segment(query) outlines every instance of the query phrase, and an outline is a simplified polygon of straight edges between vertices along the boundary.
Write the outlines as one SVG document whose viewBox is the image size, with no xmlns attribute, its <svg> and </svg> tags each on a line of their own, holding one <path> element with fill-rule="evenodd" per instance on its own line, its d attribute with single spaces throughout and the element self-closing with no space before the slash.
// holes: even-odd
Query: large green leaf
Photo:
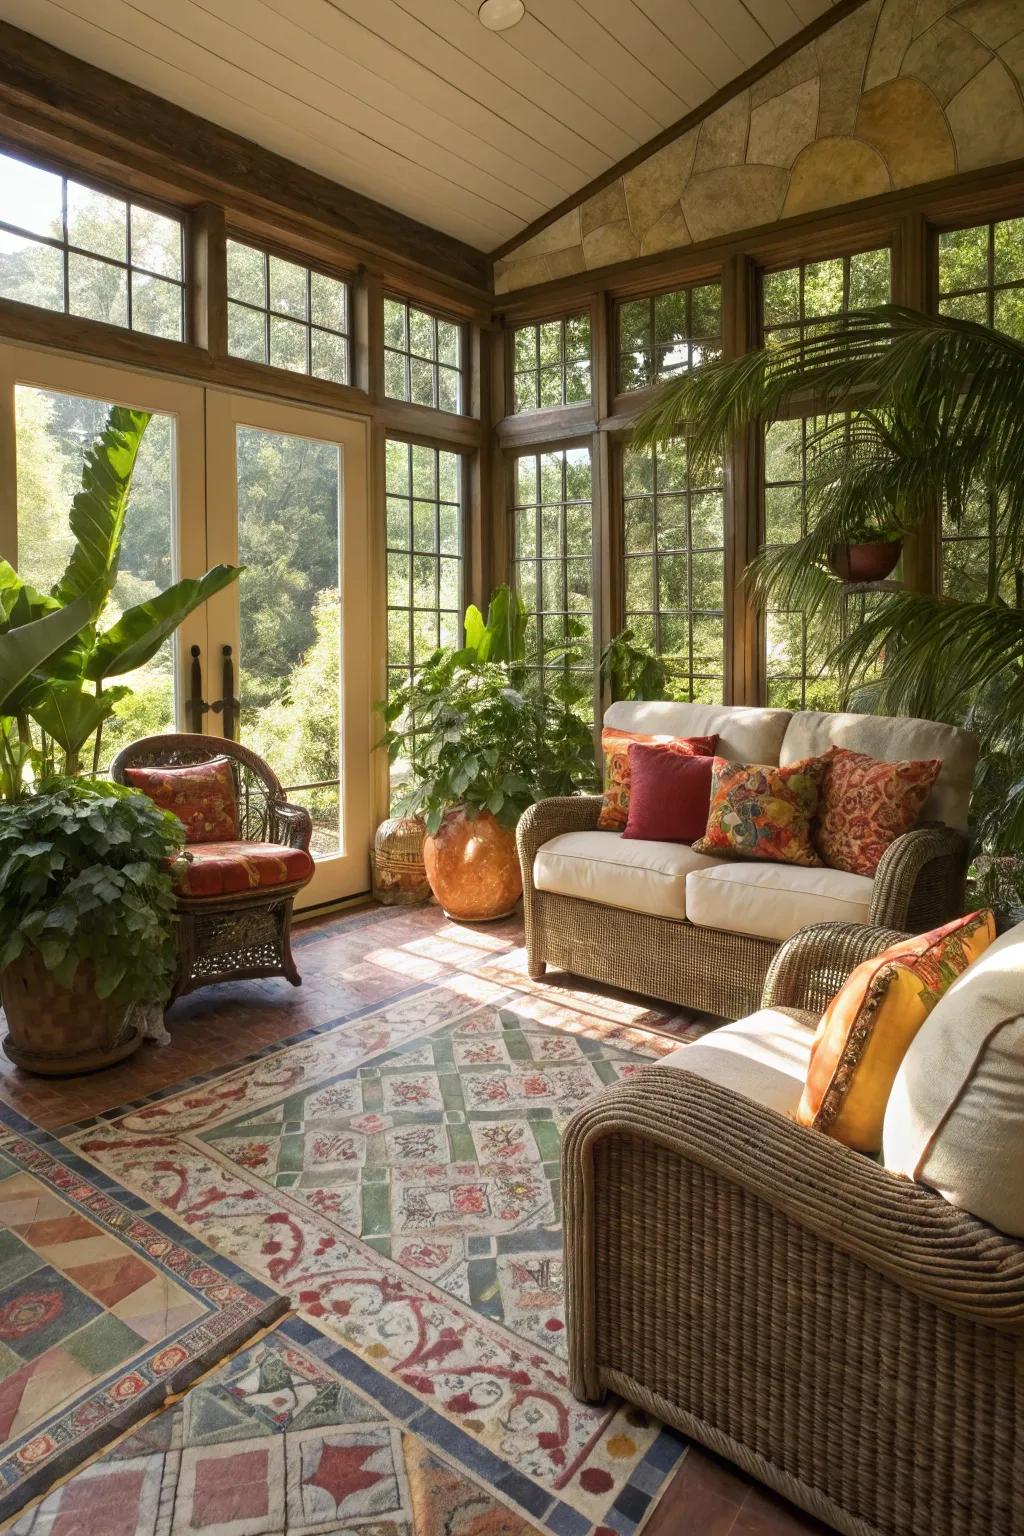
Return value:
<svg viewBox="0 0 1024 1536">
<path fill-rule="evenodd" d="M 85 676 L 92 680 L 101 681 L 109 676 L 124 675 L 145 664 L 185 618 L 197 607 L 235 580 L 241 573 L 241 567 L 217 565 L 200 579 L 183 579 L 154 598 L 127 610 L 109 630 L 99 636 L 86 665 Z"/>
<path fill-rule="evenodd" d="M 17 712 L 19 705 L 18 695 L 37 670 L 76 638 L 83 626 L 87 625 L 95 607 L 95 591 L 91 590 L 66 607 L 54 611 L 0 634 L 0 713 L 11 714 Z"/>
<path fill-rule="evenodd" d="M 97 695 L 85 692 L 79 683 L 56 683 L 48 687 L 43 697 L 31 710 L 32 718 L 72 757 L 79 753 L 104 720 L 108 718 L 121 698 L 131 691 L 126 688 L 118 687 Z"/>
<path fill-rule="evenodd" d="M 525 660 L 525 637 L 527 618 L 525 606 L 519 594 L 507 586 L 499 586 L 492 595 L 485 624 L 479 609 L 472 605 L 467 609 L 464 622 L 466 642 L 462 655 L 481 663 L 492 662 L 520 663 Z"/>
<path fill-rule="evenodd" d="M 54 595 L 65 604 L 94 589 L 98 581 L 104 597 L 116 579 L 131 480 L 141 441 L 150 419 L 150 413 L 113 405 L 102 434 L 86 452 L 80 491 L 73 500 L 69 521 L 76 543 L 66 570 L 54 589 Z"/>
</svg>

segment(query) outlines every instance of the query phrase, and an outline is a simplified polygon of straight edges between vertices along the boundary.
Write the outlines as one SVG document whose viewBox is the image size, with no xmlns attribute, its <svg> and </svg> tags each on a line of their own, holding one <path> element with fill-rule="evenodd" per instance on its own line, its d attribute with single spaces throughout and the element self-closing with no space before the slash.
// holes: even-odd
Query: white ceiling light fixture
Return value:
<svg viewBox="0 0 1024 1536">
<path fill-rule="evenodd" d="M 521 21 L 525 14 L 525 0 L 483 0 L 478 9 L 478 20 L 489 30 L 496 32 L 506 31 Z"/>
</svg>

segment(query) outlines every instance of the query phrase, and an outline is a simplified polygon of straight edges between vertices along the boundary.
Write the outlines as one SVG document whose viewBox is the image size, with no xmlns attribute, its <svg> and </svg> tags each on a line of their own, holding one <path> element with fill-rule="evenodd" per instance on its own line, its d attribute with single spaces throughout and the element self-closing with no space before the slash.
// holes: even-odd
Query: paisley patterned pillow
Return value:
<svg viewBox="0 0 1024 1536">
<path fill-rule="evenodd" d="M 633 733 L 606 727 L 602 731 L 602 748 L 605 768 L 603 801 L 597 824 L 599 830 L 622 831 L 626 826 L 629 811 L 631 774 L 629 758 L 630 744 L 660 745 L 686 756 L 713 756 L 718 742 L 718 735 L 689 738 Z"/>
<path fill-rule="evenodd" d="M 203 763 L 174 768 L 125 768 L 125 783 L 145 794 L 160 808 L 174 813 L 185 827 L 187 843 L 221 842 L 236 839 L 238 831 L 238 811 L 232 767 L 227 758 L 219 757 Z"/>
<path fill-rule="evenodd" d="M 886 762 L 836 746 L 825 757 L 826 768 L 814 833 L 814 843 L 825 864 L 837 870 L 873 877 L 888 846 L 914 827 L 942 766 L 940 760 Z"/>
<path fill-rule="evenodd" d="M 808 758 L 785 766 L 737 764 L 716 756 L 712 776 L 711 799 L 707 831 L 693 846 L 696 851 L 717 856 L 761 859 L 813 868 L 822 864 L 811 843 L 811 823 L 816 810 L 826 762 L 821 758 Z"/>
</svg>

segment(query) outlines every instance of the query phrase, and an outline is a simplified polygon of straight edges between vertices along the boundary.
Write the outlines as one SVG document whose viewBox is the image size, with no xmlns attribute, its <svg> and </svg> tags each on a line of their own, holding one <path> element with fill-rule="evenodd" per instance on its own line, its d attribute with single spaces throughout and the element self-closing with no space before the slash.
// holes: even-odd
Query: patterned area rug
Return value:
<svg viewBox="0 0 1024 1536">
<path fill-rule="evenodd" d="M 588 1096 L 673 1049 L 677 1040 L 568 999 L 558 1004 L 478 972 L 328 1027 L 233 1071 L 84 1126 L 70 1139 L 78 1152 L 226 1257 L 282 1290 L 323 1338 L 279 1330 L 345 1382 L 348 1405 L 359 1399 L 390 1448 L 378 1465 L 408 1502 L 429 1477 L 449 1477 L 499 1501 L 473 1533 L 544 1527 L 563 1536 L 581 1536 L 595 1528 L 632 1536 L 683 1450 L 681 1438 L 619 1402 L 589 1407 L 571 1397 L 565 1375 L 558 1175 L 559 1139 L 564 1122 Z M 166 1536 L 186 1530 L 222 1535 L 345 1530 L 433 1532 L 427 1516 L 354 1514 L 306 1500 L 301 1479 L 284 1473 L 285 1501 L 250 1525 L 211 1515 L 197 1525 L 191 1482 L 174 1505 L 193 1512 L 123 1529 Z M 298 1466 L 288 1446 L 260 1453 Z"/>
<path fill-rule="evenodd" d="M 282 1311 L 282 1299 L 269 1287 L 241 1272 L 229 1257 L 214 1254 L 138 1197 L 87 1165 L 55 1139 L 0 1104 L 0 1520 L 9 1517 L 43 1489 L 159 1405 Z"/>
</svg>

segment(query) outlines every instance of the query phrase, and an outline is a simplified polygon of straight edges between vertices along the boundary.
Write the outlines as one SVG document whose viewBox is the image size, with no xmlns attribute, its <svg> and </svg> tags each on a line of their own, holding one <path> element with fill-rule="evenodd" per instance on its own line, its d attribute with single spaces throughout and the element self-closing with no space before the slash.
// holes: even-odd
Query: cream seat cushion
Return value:
<svg viewBox="0 0 1024 1536">
<path fill-rule="evenodd" d="M 715 868 L 696 870 L 686 877 L 686 916 L 693 924 L 729 932 L 783 941 L 807 924 L 824 921 L 867 923 L 873 883 L 870 878 L 827 868 L 806 868 L 760 861 L 717 861 Z"/>
<path fill-rule="evenodd" d="M 1024 924 L 1019 924 L 994 942 L 951 986 L 930 1014 L 905 1055 L 888 1102 L 883 1127 L 883 1157 L 886 1168 L 930 1186 L 954 1204 L 1014 1236 L 1024 1237 Z"/>
<path fill-rule="evenodd" d="M 711 1032 L 694 1044 L 684 1045 L 662 1059 L 660 1065 L 684 1069 L 783 1114 L 795 1114 L 803 1091 L 817 1019 L 816 1015 L 790 1010 L 767 1008 Z"/>
<path fill-rule="evenodd" d="M 542 845 L 534 860 L 534 886 L 539 890 L 669 918 L 682 919 L 685 914 L 685 881 L 691 871 L 711 867 L 722 861 L 695 852 L 686 844 L 625 838 L 607 831 L 582 831 L 560 834 Z"/>
</svg>

